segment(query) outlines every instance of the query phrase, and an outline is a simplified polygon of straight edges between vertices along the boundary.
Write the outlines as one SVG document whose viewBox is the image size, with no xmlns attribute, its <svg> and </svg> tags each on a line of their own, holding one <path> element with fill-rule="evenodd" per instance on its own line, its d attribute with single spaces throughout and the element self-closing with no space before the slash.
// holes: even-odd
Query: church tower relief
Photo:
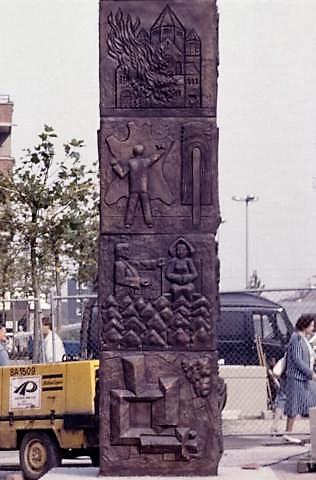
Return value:
<svg viewBox="0 0 316 480">
<path fill-rule="evenodd" d="M 134 88 L 135 84 L 143 84 L 143 74 L 141 66 L 130 57 L 130 66 L 123 60 L 124 56 L 119 48 L 120 35 L 116 32 L 114 22 L 112 33 L 114 38 L 113 45 L 110 41 L 112 54 L 118 64 L 115 74 L 116 91 L 115 95 L 117 108 L 158 108 L 163 106 L 174 107 L 201 107 L 201 41 L 195 30 L 191 28 L 186 29 L 168 4 L 162 11 L 149 30 L 140 27 L 132 33 L 133 40 L 141 51 L 141 45 L 148 56 L 147 61 L 154 60 L 160 63 L 161 71 L 165 76 L 164 80 L 168 86 L 169 91 L 168 106 L 163 97 L 150 99 L 141 93 L 145 93 L 145 87 L 139 90 Z M 148 64 L 149 69 L 155 71 L 158 65 Z M 126 23 L 126 30 L 129 30 Z"/>
</svg>

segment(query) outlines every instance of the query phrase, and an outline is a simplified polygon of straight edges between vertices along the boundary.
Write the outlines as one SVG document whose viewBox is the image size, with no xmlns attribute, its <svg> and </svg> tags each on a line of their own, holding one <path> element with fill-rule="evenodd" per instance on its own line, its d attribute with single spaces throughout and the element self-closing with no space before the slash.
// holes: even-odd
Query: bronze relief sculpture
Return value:
<svg viewBox="0 0 316 480">
<path fill-rule="evenodd" d="M 225 388 L 218 376 L 216 344 L 216 323 L 218 319 L 218 296 L 219 266 L 215 236 L 220 221 L 218 200 L 217 167 L 218 133 L 216 123 L 218 44 L 217 32 L 218 16 L 215 0 L 172 2 L 166 4 L 152 0 L 100 0 L 100 99 L 101 127 L 99 133 L 101 196 L 101 226 L 99 280 L 99 325 L 101 356 L 100 385 L 101 396 L 100 415 L 101 475 L 215 475 L 222 450 L 221 418 L 220 413 L 225 397 Z"/>
</svg>

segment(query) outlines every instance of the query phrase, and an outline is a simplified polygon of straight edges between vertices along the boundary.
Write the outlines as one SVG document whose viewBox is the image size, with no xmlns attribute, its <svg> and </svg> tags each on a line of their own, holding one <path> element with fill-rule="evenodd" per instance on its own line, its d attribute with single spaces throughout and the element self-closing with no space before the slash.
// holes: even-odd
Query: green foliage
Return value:
<svg viewBox="0 0 316 480">
<path fill-rule="evenodd" d="M 64 159 L 57 161 L 56 146 L 57 135 L 53 127 L 45 125 L 39 136 L 39 144 L 25 150 L 19 167 L 9 175 L 0 177 L 0 192 L 4 208 L 10 210 L 10 214 L 6 214 L 6 227 L 0 236 L 0 279 L 9 278 L 1 283 L 12 290 L 16 286 L 33 290 L 35 296 L 48 291 L 52 285 L 58 286 L 69 270 L 78 277 L 93 281 L 96 273 L 96 255 L 91 253 L 91 248 L 95 250 L 98 235 L 97 218 L 97 193 L 94 179 L 96 174 L 84 166 L 80 159 L 80 151 L 84 146 L 83 140 L 72 139 L 63 145 Z M 21 276 L 21 263 L 25 274 Z"/>
<path fill-rule="evenodd" d="M 14 275 L 15 251 L 19 245 L 15 245 L 14 237 L 15 235 L 14 227 L 10 220 L 13 215 L 10 206 L 6 204 L 5 197 L 2 197 L 0 205 L 0 276 L 0 296 L 3 297 L 6 291 L 10 291 L 11 287 L 12 278 Z"/>
</svg>

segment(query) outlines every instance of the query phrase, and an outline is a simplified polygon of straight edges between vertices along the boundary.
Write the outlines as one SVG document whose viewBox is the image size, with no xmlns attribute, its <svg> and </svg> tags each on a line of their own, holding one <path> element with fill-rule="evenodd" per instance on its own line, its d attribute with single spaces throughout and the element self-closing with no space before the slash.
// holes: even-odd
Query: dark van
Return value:
<svg viewBox="0 0 316 480">
<path fill-rule="evenodd" d="M 259 295 L 246 292 L 220 293 L 220 319 L 218 327 L 218 350 L 220 363 L 231 365 L 259 365 L 258 353 L 256 343 L 256 337 L 260 337 L 263 350 L 268 363 L 273 358 L 278 359 L 282 357 L 285 351 L 291 335 L 293 331 L 293 326 L 285 310 L 282 306 Z"/>
</svg>

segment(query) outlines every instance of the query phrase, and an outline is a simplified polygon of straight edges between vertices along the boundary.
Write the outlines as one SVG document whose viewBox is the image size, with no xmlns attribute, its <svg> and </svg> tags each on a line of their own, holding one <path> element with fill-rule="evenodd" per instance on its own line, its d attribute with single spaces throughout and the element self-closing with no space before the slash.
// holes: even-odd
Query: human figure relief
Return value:
<svg viewBox="0 0 316 480">
<path fill-rule="evenodd" d="M 172 258 L 169 262 L 166 271 L 166 277 L 169 281 L 171 283 L 170 290 L 173 296 L 173 301 L 177 300 L 182 295 L 190 301 L 192 300 L 192 295 L 195 289 L 194 282 L 198 276 L 198 273 L 194 264 L 192 257 L 194 249 L 190 243 L 183 238 L 179 238 L 173 243 L 169 249 L 169 253 Z"/>
<path fill-rule="evenodd" d="M 129 243 L 117 243 L 115 250 L 114 277 L 116 293 L 122 293 L 126 294 L 129 293 L 132 295 L 138 292 L 143 288 L 151 287 L 151 283 L 150 279 L 143 276 L 139 273 L 139 269 L 154 270 L 158 267 L 161 267 L 164 263 L 164 259 L 161 258 L 157 259 L 131 259 Z"/>
<path fill-rule="evenodd" d="M 148 227 L 152 227 L 151 197 L 154 196 L 151 187 L 149 173 L 150 168 L 170 152 L 173 142 L 172 142 L 167 150 L 164 147 L 156 146 L 157 152 L 149 157 L 145 155 L 145 149 L 143 145 L 139 144 L 133 147 L 133 156 L 129 158 L 127 164 L 123 165 L 114 157 L 110 163 L 113 170 L 119 178 L 123 179 L 128 176 L 128 200 L 125 218 L 125 224 L 126 228 L 130 228 L 133 222 L 138 201 L 140 201 L 144 220 Z"/>
</svg>

